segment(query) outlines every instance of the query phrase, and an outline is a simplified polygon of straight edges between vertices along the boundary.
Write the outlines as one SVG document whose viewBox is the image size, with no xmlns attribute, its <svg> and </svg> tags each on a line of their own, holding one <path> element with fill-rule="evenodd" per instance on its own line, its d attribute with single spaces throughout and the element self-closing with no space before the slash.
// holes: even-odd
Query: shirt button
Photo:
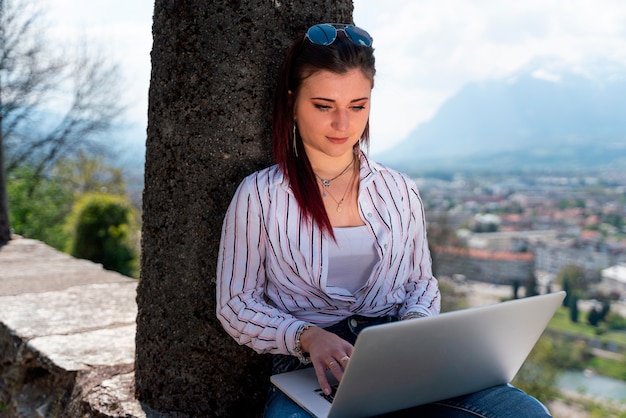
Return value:
<svg viewBox="0 0 626 418">
<path fill-rule="evenodd" d="M 367 217 L 372 217 L 373 215 L 371 212 L 369 213 L 367 213 Z"/>
<path fill-rule="evenodd" d="M 351 319 L 350 321 L 350 325 L 353 327 L 357 327 L 358 323 L 356 319 Z"/>
</svg>

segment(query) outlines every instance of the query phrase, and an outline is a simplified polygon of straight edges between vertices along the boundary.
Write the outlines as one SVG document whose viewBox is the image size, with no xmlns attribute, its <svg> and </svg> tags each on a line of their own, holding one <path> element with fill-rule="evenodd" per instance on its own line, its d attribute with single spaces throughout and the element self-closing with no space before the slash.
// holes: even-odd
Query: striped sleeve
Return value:
<svg viewBox="0 0 626 418">
<path fill-rule="evenodd" d="M 267 189 L 259 186 L 262 177 L 255 174 L 244 180 L 237 190 L 226 213 L 223 223 L 217 265 L 216 302 L 216 314 L 225 330 L 240 344 L 248 346 L 259 353 L 271 353 L 294 354 L 295 335 L 299 327 L 306 323 L 268 304 L 264 298 L 265 280 L 266 235 L 260 203 L 265 196 L 261 196 L 261 191 Z"/>
<path fill-rule="evenodd" d="M 410 279 L 405 285 L 405 289 L 407 293 L 404 304 L 399 313 L 401 317 L 411 313 L 422 313 L 429 316 L 438 314 L 440 311 L 441 297 L 437 281 L 432 272 L 432 261 L 428 245 L 426 221 L 423 204 L 416 185 L 412 180 L 408 179 L 406 185 L 409 198 L 411 221 L 416 223 L 416 232 L 413 237 L 414 243 L 413 262 L 413 273 Z"/>
</svg>

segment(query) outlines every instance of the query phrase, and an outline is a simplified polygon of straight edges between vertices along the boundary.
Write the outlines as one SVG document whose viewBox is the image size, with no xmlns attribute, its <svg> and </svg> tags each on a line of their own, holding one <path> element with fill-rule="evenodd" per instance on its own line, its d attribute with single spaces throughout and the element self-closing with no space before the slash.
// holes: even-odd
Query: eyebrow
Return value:
<svg viewBox="0 0 626 418">
<path fill-rule="evenodd" d="M 320 100 L 330 102 L 336 102 L 336 100 L 322 97 L 313 97 L 309 99 L 312 100 Z M 361 97 L 363 98 L 359 98 L 351 100 L 350 103 L 353 103 L 363 101 L 368 101 L 369 99 L 369 97 Z"/>
</svg>

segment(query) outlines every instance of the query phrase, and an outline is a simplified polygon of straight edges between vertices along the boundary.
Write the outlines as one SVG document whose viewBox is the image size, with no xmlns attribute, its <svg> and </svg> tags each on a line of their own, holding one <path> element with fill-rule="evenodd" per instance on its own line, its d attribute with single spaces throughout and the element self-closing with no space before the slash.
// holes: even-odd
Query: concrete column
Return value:
<svg viewBox="0 0 626 418">
<path fill-rule="evenodd" d="M 320 0 L 298 1 L 275 0 L 219 1 L 193 0 L 156 0 L 154 9 L 152 67 L 148 114 L 149 118 L 143 202 L 142 269 L 137 298 L 138 306 L 136 346 L 136 387 L 139 400 L 152 409 L 177 416 L 228 417 L 259 416 L 265 398 L 268 378 L 268 357 L 256 355 L 248 347 L 240 347 L 224 333 L 215 316 L 215 269 L 222 219 L 235 188 L 243 177 L 252 171 L 271 164 L 270 115 L 274 78 L 286 47 L 298 31 L 320 21 L 351 21 L 351 0 Z"/>
</svg>

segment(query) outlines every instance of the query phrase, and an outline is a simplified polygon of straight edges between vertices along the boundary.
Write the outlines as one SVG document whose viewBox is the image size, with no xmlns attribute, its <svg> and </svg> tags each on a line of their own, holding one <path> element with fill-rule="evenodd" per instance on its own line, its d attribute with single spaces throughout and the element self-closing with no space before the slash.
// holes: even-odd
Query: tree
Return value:
<svg viewBox="0 0 626 418">
<path fill-rule="evenodd" d="M 9 211 L 12 227 L 16 234 L 43 241 L 55 248 L 63 251 L 67 240 L 67 235 L 63 227 L 66 218 L 70 212 L 74 196 L 73 191 L 64 186 L 64 182 L 58 180 L 54 177 L 38 180 L 34 172 L 29 166 L 24 166 L 13 172 L 7 179 L 7 190 L 11 200 Z M 32 183 L 38 182 L 38 186 L 33 192 Z"/>
<path fill-rule="evenodd" d="M 594 305 L 589 311 L 587 316 L 587 320 L 589 324 L 595 327 L 599 326 L 600 318 L 600 312 Z"/>
<path fill-rule="evenodd" d="M 575 293 L 574 295 L 570 296 L 569 301 L 569 306 L 568 304 L 570 320 L 575 323 L 577 323 L 579 318 L 578 297 Z"/>
<path fill-rule="evenodd" d="M 3 146 L 1 132 L 0 135 L 0 247 L 7 243 L 10 240 L 11 236 L 8 213 L 8 208 L 5 174 L 3 160 Z M 2 119 L 0 115 L 0 127 L 2 124 Z M 3 7 L 0 0 L 0 8 Z"/>
<path fill-rule="evenodd" d="M 595 304 L 589 311 L 587 316 L 587 320 L 589 324 L 596 327 L 599 326 L 600 322 L 605 321 L 610 311 L 611 304 L 609 300 L 603 300 Z"/>
<path fill-rule="evenodd" d="M 514 299 L 518 299 L 519 297 L 519 293 L 520 283 L 518 280 L 514 280 L 512 286 L 513 290 L 513 294 L 512 298 Z"/>
<path fill-rule="evenodd" d="M 62 160 L 53 167 L 51 173 L 57 181 L 62 182 L 67 189 L 72 190 L 75 195 L 79 195 L 92 192 L 113 194 L 118 195 L 126 195 L 127 192 L 122 170 L 105 162 L 103 156 L 92 156 L 80 150 L 74 157 Z"/>
<path fill-rule="evenodd" d="M 94 193 L 83 196 L 74 206 L 68 225 L 71 235 L 67 251 L 73 256 L 90 260 L 102 264 L 105 269 L 117 271 L 128 276 L 136 276 L 136 269 L 134 264 L 136 256 L 132 238 L 133 231 L 137 230 L 135 209 L 127 198 L 110 194 L 102 194 Z"/>
<path fill-rule="evenodd" d="M 570 285 L 569 281 L 563 281 L 562 286 L 562 290 L 566 292 L 565 298 L 563 299 L 562 306 L 567 307 L 569 306 L 570 295 L 571 293 Z"/>
<path fill-rule="evenodd" d="M 11 239 L 11 234 L 8 213 L 8 207 L 4 163 L 4 150 L 2 130 L 3 120 L 2 112 L 0 110 L 0 247 L 7 243 Z M 0 47 L 4 48 L 3 45 L 5 26 L 5 12 L 4 0 L 0 0 Z M 2 85 L 2 78 L 4 71 L 3 61 L 0 57 L 0 109 L 3 103 L 1 91 Z"/>
<path fill-rule="evenodd" d="M 0 4 L 2 29 L 0 33 L 0 144 L 2 153 L 4 172 L 7 176 L 27 164 L 33 172 L 35 179 L 43 179 L 50 169 L 60 159 L 72 156 L 81 150 L 102 151 L 98 138 L 112 129 L 114 123 L 121 115 L 124 108 L 120 101 L 120 78 L 117 66 L 99 55 L 91 53 L 86 46 L 80 47 L 75 55 L 61 50 L 58 55 L 52 55 L 52 51 L 59 51 L 58 44 L 53 45 L 45 38 L 43 13 L 35 0 L 3 0 Z M 5 178 L 0 174 L 0 205 L 6 192 Z M 0 208 L 0 237 L 3 224 L 8 224 L 8 214 Z M 32 197 L 40 183 L 35 180 L 29 193 Z"/>
<path fill-rule="evenodd" d="M 578 265 L 570 264 L 563 267 L 556 277 L 557 282 L 561 284 L 562 289 L 566 291 L 566 296 L 563 302 L 563 306 L 568 307 L 577 306 L 571 303 L 571 299 L 574 298 L 579 299 L 585 289 L 586 284 L 585 279 L 585 274 L 583 268 Z"/>
<path fill-rule="evenodd" d="M 12 200 L 9 211 L 12 227 L 16 234 L 40 240 L 60 250 L 65 250 L 69 236 L 63 226 L 71 211 L 74 201 L 87 193 L 109 193 L 119 195 L 126 195 L 126 189 L 121 170 L 105 164 L 102 157 L 92 157 L 80 152 L 76 157 L 61 160 L 51 168 L 50 174 L 42 178 L 38 178 L 33 168 L 27 165 L 13 171 L 7 178 L 7 191 Z M 37 187 L 33 187 L 33 183 L 37 183 Z"/>
<path fill-rule="evenodd" d="M 557 382 L 560 375 L 559 364 L 564 356 L 569 356 L 569 351 L 560 350 L 559 347 L 565 344 L 546 333 L 539 340 L 515 377 L 513 382 L 515 386 L 525 391 L 545 403 L 550 402 L 558 396 L 558 391 Z"/>
<path fill-rule="evenodd" d="M 532 272 L 531 272 L 525 284 L 525 295 L 526 297 L 535 296 L 539 294 L 536 275 Z"/>
</svg>

